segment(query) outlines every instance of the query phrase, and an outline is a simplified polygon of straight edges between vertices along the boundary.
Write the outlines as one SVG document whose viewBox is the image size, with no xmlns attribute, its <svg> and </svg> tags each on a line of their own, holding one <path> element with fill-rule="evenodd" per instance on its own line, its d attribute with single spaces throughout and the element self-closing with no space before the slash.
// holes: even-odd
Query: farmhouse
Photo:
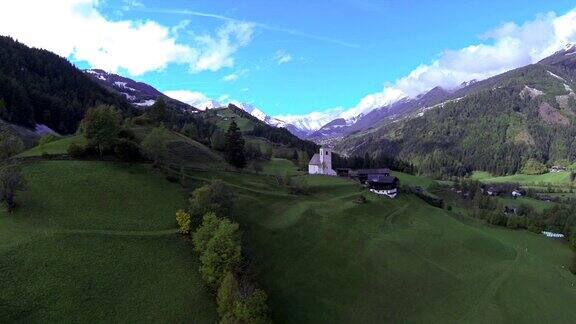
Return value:
<svg viewBox="0 0 576 324">
<path fill-rule="evenodd" d="M 309 163 L 309 174 L 313 175 L 318 174 L 322 175 L 337 176 L 336 172 L 332 168 L 332 149 L 325 147 L 321 147 L 318 154 L 317 152 L 312 158 Z"/>
<path fill-rule="evenodd" d="M 488 196 L 499 196 L 500 194 L 500 190 L 497 188 L 491 187 L 487 189 L 485 191 Z"/>
<path fill-rule="evenodd" d="M 390 169 L 386 168 L 381 168 L 383 169 L 363 169 L 357 170 L 352 173 L 352 177 L 356 178 L 359 182 L 364 183 L 368 181 L 368 177 L 371 175 L 373 176 L 377 175 L 382 176 L 390 176 Z"/>
<path fill-rule="evenodd" d="M 391 198 L 395 198 L 398 192 L 398 186 L 399 182 L 398 178 L 392 176 L 386 175 L 374 174 L 370 174 L 366 183 L 371 192 L 381 195 L 385 195 Z"/>
<path fill-rule="evenodd" d="M 562 166 L 557 165 L 550 167 L 550 172 L 553 173 L 565 172 L 566 170 L 566 168 Z"/>
<path fill-rule="evenodd" d="M 361 183 L 367 187 L 373 193 L 381 195 L 385 195 L 391 198 L 395 198 L 398 192 L 399 179 L 395 177 L 391 176 L 390 169 L 384 168 L 380 169 L 362 169 L 350 172 L 350 177 L 357 179 Z"/>
</svg>

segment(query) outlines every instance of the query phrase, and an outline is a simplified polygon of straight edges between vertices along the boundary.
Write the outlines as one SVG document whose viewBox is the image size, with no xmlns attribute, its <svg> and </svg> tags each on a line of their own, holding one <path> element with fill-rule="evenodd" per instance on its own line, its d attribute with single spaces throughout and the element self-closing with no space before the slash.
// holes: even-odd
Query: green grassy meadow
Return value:
<svg viewBox="0 0 576 324">
<path fill-rule="evenodd" d="M 471 177 L 473 179 L 478 180 L 482 182 L 489 183 L 517 183 L 522 185 L 539 184 L 566 185 L 570 184 L 570 172 L 549 173 L 538 175 L 529 175 L 519 174 L 507 176 L 493 176 L 486 172 L 480 171 L 475 171 Z"/>
<path fill-rule="evenodd" d="M 39 156 L 45 153 L 51 155 L 67 154 L 68 147 L 73 143 L 80 145 L 85 145 L 86 141 L 84 137 L 80 135 L 75 135 L 62 138 L 46 144 L 44 147 L 36 146 L 26 151 L 19 155 L 19 157 L 24 157 Z"/>
<path fill-rule="evenodd" d="M 511 197 L 498 197 L 497 199 L 501 202 L 506 206 L 511 207 L 518 207 L 522 205 L 526 205 L 532 207 L 535 211 L 539 212 L 543 212 L 545 210 L 554 206 L 554 203 L 549 202 L 545 202 L 545 201 L 527 197 L 524 197 L 515 199 Z"/>
<path fill-rule="evenodd" d="M 272 158 L 271 161 L 264 166 L 263 171 L 264 174 L 273 175 L 281 175 L 283 176 L 287 174 L 290 175 L 296 175 L 299 173 L 293 162 L 285 159 L 277 158 Z"/>
<path fill-rule="evenodd" d="M 217 118 L 215 121 L 219 129 L 223 131 L 227 130 L 232 120 L 235 121 L 242 132 L 246 132 L 251 131 L 254 127 L 254 122 L 247 118 L 242 117 L 237 114 L 232 110 L 227 107 L 223 108 L 219 108 L 212 110 L 217 114 Z"/>
<path fill-rule="evenodd" d="M 226 181 L 237 196 L 235 213 L 232 218 L 240 223 L 243 234 L 243 249 L 257 271 L 256 280 L 268 294 L 272 321 L 285 323 L 463 322 L 526 323 L 570 322 L 576 317 L 576 279 L 566 268 L 572 253 L 565 243 L 528 232 L 490 227 L 476 219 L 432 207 L 413 195 L 403 194 L 394 200 L 373 195 L 351 180 L 332 177 L 300 175 L 309 186 L 309 195 L 294 196 L 271 175 L 278 171 L 296 173 L 295 166 L 287 160 L 273 159 L 262 174 L 184 168 L 187 189 L 191 190 L 214 179 Z M 24 165 L 24 171 L 30 183 L 30 190 L 19 197 L 20 206 L 12 216 L 0 211 L 0 322 L 173 322 L 214 323 L 217 319 L 213 296 L 204 286 L 198 272 L 199 263 L 189 244 L 175 233 L 174 211 L 187 205 L 187 195 L 180 185 L 169 182 L 147 166 L 93 161 L 41 161 Z M 430 188 L 433 180 L 399 173 L 402 183 Z M 359 194 L 369 198 L 366 204 L 355 204 Z"/>
<path fill-rule="evenodd" d="M 237 187 L 240 207 L 237 217 L 245 233 L 246 246 L 259 272 L 258 279 L 269 295 L 273 319 L 285 323 L 456 322 L 567 322 L 575 317 L 576 279 L 566 268 L 572 253 L 564 243 L 523 231 L 514 231 L 486 226 L 476 220 L 431 207 L 413 195 L 403 195 L 394 200 L 372 196 L 354 183 L 344 179 L 313 176 L 305 176 L 312 193 L 308 196 L 295 196 L 275 191 L 259 193 L 223 173 L 221 178 Z M 357 205 L 354 201 L 361 193 L 369 197 L 369 204 Z M 251 175 L 253 182 L 262 176 Z M 412 177 L 412 182 L 427 183 Z"/>
<path fill-rule="evenodd" d="M 20 206 L 11 216 L 0 210 L 0 307 L 0 322 L 136 322 L 213 323 L 217 320 L 213 298 L 203 283 L 198 272 L 199 262 L 191 250 L 191 246 L 176 234 L 174 212 L 187 204 L 186 195 L 180 187 L 165 180 L 163 176 L 152 174 L 145 166 L 83 161 L 44 161 L 25 165 L 24 171 L 29 183 L 30 190 L 19 197 Z"/>
</svg>

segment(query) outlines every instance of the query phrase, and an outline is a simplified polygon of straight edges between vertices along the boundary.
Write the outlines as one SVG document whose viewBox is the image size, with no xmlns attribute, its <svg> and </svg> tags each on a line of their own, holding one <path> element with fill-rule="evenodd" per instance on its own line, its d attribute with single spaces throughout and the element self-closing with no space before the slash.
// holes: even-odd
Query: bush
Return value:
<svg viewBox="0 0 576 324">
<path fill-rule="evenodd" d="M 573 233 L 570 239 L 570 244 L 571 248 L 575 250 L 576 252 L 576 233 Z"/>
<path fill-rule="evenodd" d="M 236 303 L 240 296 L 239 287 L 238 282 L 235 276 L 229 271 L 225 276 L 217 292 L 217 307 L 219 315 L 223 318 L 229 316 L 233 313 L 235 303 Z"/>
<path fill-rule="evenodd" d="M 140 151 L 138 144 L 130 140 L 122 138 L 116 143 L 114 147 L 114 153 L 117 158 L 123 161 L 128 162 L 139 160 L 141 156 Z"/>
<path fill-rule="evenodd" d="M 414 194 L 427 203 L 435 207 L 442 208 L 444 208 L 444 203 L 443 199 L 427 192 L 423 189 L 419 187 L 412 187 L 408 186 L 406 189 L 407 192 L 412 193 Z"/>
<path fill-rule="evenodd" d="M 215 180 L 210 184 L 197 189 L 193 192 L 190 201 L 190 212 L 193 217 L 199 220 L 207 213 L 213 212 L 222 217 L 230 217 L 235 198 L 230 188 L 222 180 Z"/>
<path fill-rule="evenodd" d="M 245 145 L 245 155 L 247 160 L 255 160 L 259 159 L 263 157 L 263 153 L 262 153 L 259 145 L 249 142 L 248 141 Z"/>
<path fill-rule="evenodd" d="M 244 281 L 240 284 L 233 273 L 226 273 L 217 293 L 217 302 L 218 312 L 222 318 L 221 323 L 269 323 L 267 315 L 268 308 L 266 303 L 267 299 L 266 293 L 260 289 L 254 287 Z"/>
<path fill-rule="evenodd" d="M 575 254 L 572 259 L 571 265 L 570 265 L 569 269 L 572 273 L 576 275 L 576 254 Z"/>
<path fill-rule="evenodd" d="M 540 221 L 535 219 L 531 219 L 527 221 L 527 224 L 526 229 L 531 232 L 538 234 L 539 234 L 543 231 L 545 227 L 543 223 Z"/>
<path fill-rule="evenodd" d="M 506 227 L 512 229 L 521 229 L 526 227 L 524 218 L 523 217 L 513 216 L 509 216 L 506 222 Z"/>
<path fill-rule="evenodd" d="M 202 222 L 198 229 L 193 233 L 192 238 L 194 250 L 200 254 L 203 254 L 205 251 L 209 241 L 214 235 L 219 225 L 219 220 L 217 216 L 213 212 L 209 212 L 203 216 Z M 192 219 L 190 223 L 192 224 Z"/>
<path fill-rule="evenodd" d="M 70 144 L 67 150 L 68 155 L 72 158 L 77 159 L 81 158 L 85 155 L 86 151 L 85 148 L 75 143 L 71 143 L 73 144 Z"/>
<path fill-rule="evenodd" d="M 137 141 L 136 135 L 135 134 L 131 129 L 122 127 L 118 133 L 118 138 L 123 139 L 124 139 L 135 142 Z"/>
<path fill-rule="evenodd" d="M 364 195 L 360 195 L 355 201 L 356 204 L 365 204 L 367 201 L 366 197 Z"/>
<path fill-rule="evenodd" d="M 176 212 L 176 220 L 178 224 L 180 234 L 189 234 L 191 229 L 191 215 L 183 210 L 180 210 Z"/>
<path fill-rule="evenodd" d="M 242 299 L 235 305 L 233 314 L 237 322 L 244 323 L 268 323 L 267 313 L 268 309 L 266 302 L 267 302 L 267 295 L 263 290 L 259 289 L 254 289 L 252 293 L 248 296 Z"/>
<path fill-rule="evenodd" d="M 145 126 L 153 124 L 153 121 L 149 118 L 143 115 L 138 117 L 137 117 L 132 120 L 133 124 L 139 126 Z"/>
<path fill-rule="evenodd" d="M 205 248 L 204 253 L 201 254 L 200 259 L 201 263 L 200 272 L 205 281 L 213 287 L 219 287 L 226 273 L 234 271 L 239 265 L 241 261 L 241 249 L 239 225 L 226 219 L 222 219 L 219 223 L 217 228 L 213 235 L 209 240 Z"/>
<path fill-rule="evenodd" d="M 507 225 L 507 219 L 500 209 L 490 212 L 487 216 L 487 220 L 490 224 L 498 226 L 503 226 Z"/>
<path fill-rule="evenodd" d="M 0 131 L 0 161 L 5 160 L 21 152 L 24 150 L 24 145 L 21 139 L 10 133 L 5 131 Z"/>
<path fill-rule="evenodd" d="M 534 159 L 529 159 L 524 165 L 521 170 L 521 173 L 528 175 L 537 175 L 546 173 L 548 170 L 545 165 L 538 161 Z"/>
</svg>

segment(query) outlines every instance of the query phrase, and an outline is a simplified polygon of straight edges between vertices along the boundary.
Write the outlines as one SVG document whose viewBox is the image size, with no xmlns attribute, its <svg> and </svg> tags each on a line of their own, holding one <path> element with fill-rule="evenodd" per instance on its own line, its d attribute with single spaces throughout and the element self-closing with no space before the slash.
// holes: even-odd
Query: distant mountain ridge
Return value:
<svg viewBox="0 0 576 324">
<path fill-rule="evenodd" d="M 83 71 L 96 82 L 113 92 L 122 96 L 136 108 L 143 109 L 152 105 L 161 97 L 165 100 L 168 106 L 184 112 L 194 112 L 200 110 L 213 109 L 225 107 L 231 104 L 240 109 L 245 111 L 261 121 L 271 126 L 279 128 L 285 128 L 295 135 L 300 138 L 304 138 L 311 133 L 306 132 L 294 125 L 285 122 L 279 119 L 272 117 L 259 108 L 254 105 L 233 100 L 226 102 L 221 102 L 217 100 L 209 100 L 196 104 L 197 107 L 190 105 L 170 97 L 148 84 L 141 82 L 116 74 L 107 72 L 100 69 L 88 69 Z"/>
<path fill-rule="evenodd" d="M 346 125 L 342 122 L 342 118 L 335 119 L 316 129 L 307 125 L 306 120 L 300 121 L 300 128 L 303 132 L 303 138 L 309 139 L 322 144 L 333 144 L 345 137 L 354 133 L 368 130 L 379 125 L 394 122 L 413 115 L 416 111 L 423 110 L 445 102 L 456 100 L 468 94 L 473 93 L 483 86 L 483 82 L 476 80 L 471 80 L 462 83 L 457 89 L 446 89 L 439 87 L 435 87 L 428 91 L 412 98 L 406 97 L 400 99 L 382 107 L 376 107 L 369 111 L 346 121 Z M 548 65 L 552 71 L 558 68 L 560 74 L 574 68 L 573 63 L 568 63 L 563 57 L 576 55 L 576 44 L 567 44 L 565 47 L 554 54 L 537 63 Z"/>
<path fill-rule="evenodd" d="M 153 105 L 159 98 L 163 98 L 167 105 L 171 108 L 184 112 L 192 112 L 197 111 L 197 108 L 167 96 L 155 88 L 148 84 L 136 81 L 129 78 L 112 73 L 109 73 L 100 69 L 88 69 L 84 71 L 87 76 L 107 89 L 122 96 L 133 106 L 137 108 L 145 108 Z"/>
<path fill-rule="evenodd" d="M 381 120 L 370 128 L 343 136 L 336 144 L 337 151 L 349 155 L 360 155 L 378 152 L 410 162 L 417 166 L 421 172 L 436 175 L 463 175 L 475 170 L 483 170 L 498 174 L 510 174 L 518 172 L 529 158 L 547 164 L 553 164 L 563 160 L 576 161 L 576 65 L 576 46 L 570 45 L 537 63 L 512 70 L 481 81 L 470 83 L 448 94 L 438 89 L 410 102 L 420 101 L 421 105 L 412 104 L 402 115 L 391 121 Z"/>
</svg>

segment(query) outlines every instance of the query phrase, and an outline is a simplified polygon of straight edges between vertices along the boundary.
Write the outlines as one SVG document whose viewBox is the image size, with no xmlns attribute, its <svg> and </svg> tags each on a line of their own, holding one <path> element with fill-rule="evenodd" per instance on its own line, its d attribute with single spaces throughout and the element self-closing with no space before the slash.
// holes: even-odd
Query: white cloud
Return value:
<svg viewBox="0 0 576 324">
<path fill-rule="evenodd" d="M 163 93 L 172 98 L 183 102 L 200 109 L 205 106 L 203 105 L 210 100 L 207 96 L 200 92 L 197 92 L 185 90 L 176 90 L 172 91 L 167 91 Z"/>
<path fill-rule="evenodd" d="M 273 60 L 279 65 L 285 64 L 290 62 L 291 61 L 292 61 L 292 55 L 282 50 L 278 50 L 273 57 Z"/>
<path fill-rule="evenodd" d="M 362 113 L 366 113 L 376 108 L 385 106 L 402 98 L 415 96 L 436 86 L 440 86 L 448 89 L 456 87 L 463 82 L 475 79 L 480 80 L 522 66 L 536 62 L 552 54 L 568 43 L 576 41 L 576 8 L 563 15 L 558 16 L 554 13 L 541 14 L 533 20 L 520 25 L 513 23 L 506 23 L 482 35 L 480 43 L 456 50 L 447 50 L 440 54 L 438 58 L 429 64 L 420 65 L 406 76 L 399 79 L 389 86 L 385 86 L 382 91 L 368 95 L 361 99 L 356 106 L 344 110 L 333 109 L 323 112 L 297 116 L 277 116 L 287 121 L 304 119 L 323 120 L 328 116 L 348 118 L 353 118 Z"/>
<path fill-rule="evenodd" d="M 0 1 L 0 34 L 11 36 L 28 45 L 47 49 L 65 57 L 80 61 L 85 61 L 93 67 L 115 72 L 125 68 L 131 75 L 140 75 L 146 72 L 164 69 L 169 63 L 188 64 L 192 72 L 213 71 L 234 65 L 233 54 L 240 48 L 247 45 L 251 39 L 253 26 L 247 23 L 229 22 L 216 31 L 215 35 L 206 34 L 196 39 L 196 43 L 186 44 L 176 41 L 177 33 L 186 25 L 179 25 L 172 29 L 150 20 L 139 21 L 125 20 L 113 21 L 101 14 L 98 8 L 100 0 L 64 0 L 54 1 L 32 0 Z M 130 1 L 127 5 L 138 6 L 138 2 Z"/>
<path fill-rule="evenodd" d="M 233 100 L 232 100 L 229 94 L 222 94 L 216 99 L 211 98 L 200 92 L 187 90 L 174 90 L 170 91 L 165 91 L 164 94 L 172 98 L 188 104 L 197 108 L 201 110 L 209 109 L 217 107 L 225 106 L 231 102 L 238 102 Z"/>
<path fill-rule="evenodd" d="M 145 7 L 143 3 L 141 1 L 135 0 L 123 0 L 123 4 L 122 9 L 126 11 L 128 11 L 137 8 L 143 8 Z"/>
<path fill-rule="evenodd" d="M 217 101 L 222 102 L 228 101 L 230 99 L 230 95 L 226 94 L 223 94 L 218 97 Z"/>
<path fill-rule="evenodd" d="M 232 82 L 237 80 L 238 79 L 238 75 L 236 74 L 230 74 L 225 76 L 224 76 L 222 80 L 228 82 Z"/>
<path fill-rule="evenodd" d="M 227 75 L 222 78 L 223 81 L 228 82 L 233 82 L 237 80 L 241 77 L 247 74 L 250 71 L 247 69 L 243 69 L 234 73 Z"/>
<path fill-rule="evenodd" d="M 216 71 L 222 68 L 234 66 L 234 59 L 232 56 L 238 49 L 247 45 L 252 39 L 254 28 L 254 24 L 245 22 L 227 22 L 224 26 L 218 29 L 216 38 L 209 35 L 203 35 L 195 38 L 203 47 L 199 58 L 192 67 L 192 72 L 206 71 L 204 70 Z"/>
</svg>

